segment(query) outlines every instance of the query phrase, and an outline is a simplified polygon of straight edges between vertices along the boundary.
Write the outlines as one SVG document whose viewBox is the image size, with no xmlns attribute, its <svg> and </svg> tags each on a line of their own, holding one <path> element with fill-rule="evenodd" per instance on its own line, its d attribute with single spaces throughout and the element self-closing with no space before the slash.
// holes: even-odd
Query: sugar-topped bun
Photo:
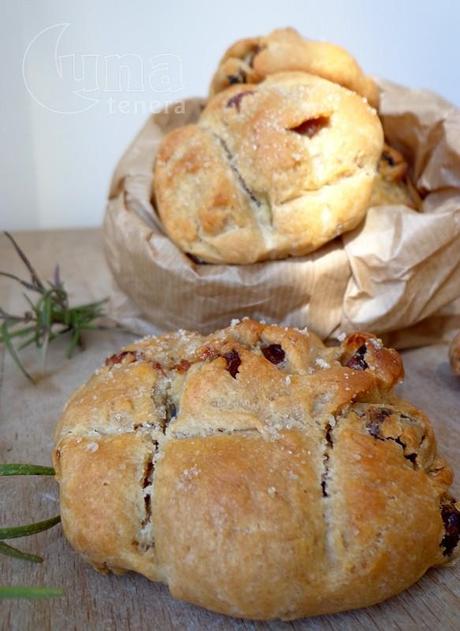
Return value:
<svg viewBox="0 0 460 631">
<path fill-rule="evenodd" d="M 210 91 L 211 96 L 235 83 L 258 83 L 271 74 L 289 71 L 301 71 L 320 76 L 352 90 L 366 98 L 373 107 L 378 107 L 379 95 L 378 87 L 372 79 L 364 74 L 357 62 L 345 49 L 330 43 L 305 39 L 293 28 L 276 29 L 267 36 L 241 40 L 232 45 L 225 53 L 212 80 Z"/>
<path fill-rule="evenodd" d="M 169 133 L 159 147 L 154 170 L 154 187 L 157 209 L 167 234 L 183 250 L 207 262 L 220 263 L 246 263 L 308 254 L 344 232 L 353 229 L 363 219 L 370 197 L 383 142 L 382 127 L 375 110 L 356 93 L 317 76 L 297 72 L 272 75 L 260 84 L 247 86 L 234 85 L 219 93 L 209 101 L 197 124 L 184 126 Z"/>
<path fill-rule="evenodd" d="M 131 344 L 109 359 L 70 400 L 57 428 L 54 462 L 59 483 L 62 522 L 68 541 L 98 569 L 119 573 L 130 569 L 168 585 L 173 596 L 221 613 L 257 619 L 302 617 L 367 606 L 393 596 L 418 580 L 430 566 L 449 561 L 458 549 L 460 507 L 447 493 L 453 477 L 447 464 L 437 455 L 434 433 L 425 414 L 393 395 L 392 387 L 403 376 L 400 355 L 369 334 L 353 333 L 340 346 L 327 349 L 314 334 L 247 320 L 206 337 L 184 331 Z"/>
</svg>

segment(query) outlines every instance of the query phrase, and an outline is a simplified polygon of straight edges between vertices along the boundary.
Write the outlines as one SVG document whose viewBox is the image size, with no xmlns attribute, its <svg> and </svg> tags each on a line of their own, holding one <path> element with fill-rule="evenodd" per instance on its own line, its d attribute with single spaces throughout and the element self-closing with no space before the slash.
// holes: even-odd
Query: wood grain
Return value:
<svg viewBox="0 0 460 631">
<path fill-rule="evenodd" d="M 172 599 L 166 587 L 154 584 L 137 575 L 127 575 L 120 577 L 99 575 L 72 551 L 59 527 L 16 543 L 19 548 L 45 556 L 45 564 L 36 565 L 0 556 L 0 585 L 26 584 L 56 586 L 64 588 L 65 597 L 44 601 L 3 601 L 0 605 L 0 628 L 10 631 L 41 630 L 168 630 L 172 629 L 221 631 L 266 630 L 394 630 L 460 630 L 460 565 L 433 569 L 414 586 L 397 597 L 372 608 L 337 615 L 285 623 L 280 622 L 258 623 L 227 618 Z M 86 336 L 87 349 L 68 361 L 64 355 L 64 345 L 60 342 L 50 348 L 46 370 L 35 387 L 29 384 L 6 355 L 2 352 L 0 372 L 0 461 L 49 464 L 54 424 L 67 397 L 107 356 L 133 336 L 118 331 L 106 331 Z M 95 230 L 18 233 L 18 241 L 30 256 L 41 274 L 50 278 L 55 263 L 60 262 L 62 274 L 75 302 L 101 298 L 110 292 L 111 279 L 103 257 L 100 233 Z M 460 474 L 460 436 L 458 414 L 460 399 L 460 379 L 451 375 L 447 361 L 447 346 L 440 345 L 404 353 L 407 379 L 400 389 L 402 394 L 427 412 L 433 421 L 440 449 Z M 0 526 L 21 524 L 51 516 L 58 512 L 57 486 L 51 478 L 1 478 Z M 12 282 L 0 278 L 0 305 L 11 310 L 22 308 L 20 293 Z M 23 268 L 4 238 L 0 236 L 0 269 L 23 275 Z M 24 353 L 27 368 L 36 375 L 40 369 L 39 360 L 33 350 Z M 460 497 L 460 486 L 457 480 L 454 489 Z"/>
</svg>

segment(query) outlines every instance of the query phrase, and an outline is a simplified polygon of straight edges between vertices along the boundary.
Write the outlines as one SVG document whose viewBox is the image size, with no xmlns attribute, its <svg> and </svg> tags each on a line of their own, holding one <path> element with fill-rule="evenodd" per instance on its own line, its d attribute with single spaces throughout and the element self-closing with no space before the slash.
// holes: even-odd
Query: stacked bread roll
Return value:
<svg viewBox="0 0 460 631">
<path fill-rule="evenodd" d="M 204 262 L 242 264 L 308 254 L 340 235 L 355 228 L 362 220 L 370 204 L 412 203 L 406 183 L 407 164 L 396 150 L 385 145 L 382 127 L 377 111 L 379 94 L 376 83 L 363 72 L 351 55 L 340 47 L 328 43 L 305 40 L 294 29 L 279 29 L 265 37 L 239 41 L 225 53 L 211 82 L 209 100 L 196 124 L 183 126 L 169 133 L 160 144 L 154 167 L 154 201 L 166 233 L 185 252 Z"/>
</svg>

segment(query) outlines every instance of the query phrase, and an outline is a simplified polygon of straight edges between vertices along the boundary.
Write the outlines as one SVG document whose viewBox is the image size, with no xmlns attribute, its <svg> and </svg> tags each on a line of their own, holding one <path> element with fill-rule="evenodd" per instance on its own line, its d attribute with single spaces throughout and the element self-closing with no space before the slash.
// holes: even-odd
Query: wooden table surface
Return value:
<svg viewBox="0 0 460 631">
<path fill-rule="evenodd" d="M 28 584 L 63 587 L 65 594 L 62 598 L 38 601 L 3 600 L 0 604 L 0 629 L 19 631 L 34 630 L 169 630 L 249 630 L 262 629 L 355 630 L 390 629 L 446 631 L 460 628 L 460 565 L 433 569 L 414 586 L 397 597 L 369 609 L 287 623 L 280 622 L 260 623 L 227 618 L 172 599 L 166 587 L 149 582 L 141 576 L 130 574 L 120 577 L 99 575 L 74 553 L 63 537 L 61 526 L 17 542 L 19 548 L 44 555 L 45 563 L 38 565 L 0 556 L 0 585 Z M 83 382 L 104 359 L 134 336 L 113 330 L 88 335 L 86 349 L 67 361 L 61 341 L 51 346 L 45 371 L 35 387 L 27 382 L 3 350 L 1 359 L 0 378 L 0 462 L 21 462 L 49 465 L 54 425 L 66 400 L 77 385 Z M 96 230 L 17 233 L 16 237 L 43 276 L 50 277 L 55 263 L 59 262 L 63 278 L 73 299 L 78 302 L 106 296 L 110 290 L 110 276 L 103 257 L 100 232 Z M 400 393 L 430 414 L 433 422 L 441 451 L 448 459 L 460 478 L 460 437 L 458 412 L 460 400 L 460 380 L 450 375 L 445 344 L 403 353 L 407 376 Z M 51 478 L 1 478 L 0 526 L 16 525 L 50 517 L 59 512 L 57 485 Z M 0 305 L 7 310 L 21 309 L 23 305 L 18 287 L 11 281 L 0 279 Z M 0 269 L 23 275 L 23 266 L 4 237 L 0 235 Z M 27 368 L 35 375 L 40 374 L 40 363 L 33 350 L 23 354 Z M 460 497 L 460 487 L 458 479 L 453 489 Z"/>
</svg>

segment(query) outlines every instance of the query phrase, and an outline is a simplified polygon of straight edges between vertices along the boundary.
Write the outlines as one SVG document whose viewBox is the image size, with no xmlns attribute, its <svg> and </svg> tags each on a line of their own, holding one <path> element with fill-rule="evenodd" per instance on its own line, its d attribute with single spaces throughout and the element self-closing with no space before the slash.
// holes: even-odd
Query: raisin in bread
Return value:
<svg viewBox="0 0 460 631">
<path fill-rule="evenodd" d="M 62 521 L 67 540 L 99 570 L 120 573 L 130 569 L 168 585 L 173 596 L 221 613 L 254 619 L 291 618 L 330 613 L 380 602 L 415 583 L 430 566 L 449 561 L 458 549 L 460 506 L 448 495 L 453 474 L 438 454 L 431 424 L 421 411 L 394 396 L 392 388 L 404 375 L 399 355 L 370 334 L 352 334 L 338 347 L 328 348 L 312 333 L 245 320 L 206 337 L 184 331 L 133 343 L 109 359 L 71 398 L 57 427 L 54 463 L 59 484 Z"/>
<path fill-rule="evenodd" d="M 370 206 L 402 204 L 417 209 L 420 204 L 420 200 L 415 188 L 410 181 L 408 175 L 408 164 L 400 152 L 386 143 L 385 144 L 378 165 L 377 176 L 375 180 L 369 205 Z"/>
</svg>

